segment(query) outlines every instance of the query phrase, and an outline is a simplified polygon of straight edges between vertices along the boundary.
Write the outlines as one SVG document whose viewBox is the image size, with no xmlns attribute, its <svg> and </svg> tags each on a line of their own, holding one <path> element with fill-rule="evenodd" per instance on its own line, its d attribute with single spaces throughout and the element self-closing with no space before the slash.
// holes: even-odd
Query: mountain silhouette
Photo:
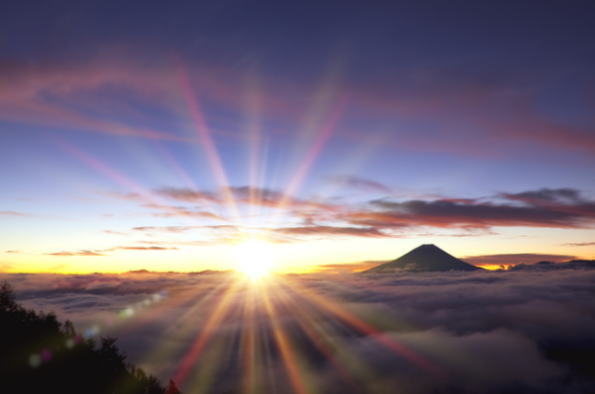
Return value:
<svg viewBox="0 0 595 394">
<path fill-rule="evenodd" d="M 363 272 L 368 273 L 409 272 L 433 272 L 456 271 L 466 271 L 481 270 L 481 268 L 475 266 L 467 263 L 454 257 L 433 244 L 424 244 L 414 249 L 402 256 L 392 261 L 380 265 Z"/>
</svg>

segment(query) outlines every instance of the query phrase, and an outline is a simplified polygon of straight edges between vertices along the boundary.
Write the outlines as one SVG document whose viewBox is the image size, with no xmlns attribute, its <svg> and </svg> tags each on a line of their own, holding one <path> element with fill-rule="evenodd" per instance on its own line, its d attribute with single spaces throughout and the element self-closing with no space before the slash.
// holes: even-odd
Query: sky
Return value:
<svg viewBox="0 0 595 394">
<path fill-rule="evenodd" d="M 133 2 L 85 2 L 71 1 L 11 2 L 0 13 L 0 270 L 8 272 L 84 273 L 138 270 L 191 271 L 232 269 L 248 258 L 269 259 L 274 270 L 289 272 L 361 268 L 372 262 L 392 259 L 423 243 L 434 243 L 458 257 L 488 265 L 595 257 L 595 80 L 592 71 L 595 67 L 595 7 L 591 1 L 434 1 L 357 4 L 349 2 Z"/>
</svg>

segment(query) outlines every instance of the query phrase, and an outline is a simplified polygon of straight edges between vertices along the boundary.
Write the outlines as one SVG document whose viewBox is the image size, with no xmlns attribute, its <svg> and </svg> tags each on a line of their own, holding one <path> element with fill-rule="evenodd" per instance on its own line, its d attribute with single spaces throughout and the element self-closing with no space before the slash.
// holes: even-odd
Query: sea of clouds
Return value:
<svg viewBox="0 0 595 394">
<path fill-rule="evenodd" d="M 382 393 L 595 393 L 595 270 L 568 269 L 552 271 L 464 272 L 387 275 L 290 275 L 270 280 L 284 285 L 270 285 L 267 290 L 274 310 L 274 319 L 259 295 L 263 288 L 246 284 L 235 290 L 224 315 L 216 324 L 204 347 L 195 358 L 190 357 L 192 368 L 181 384 L 185 392 L 235 392 L 245 382 L 246 368 L 242 339 L 246 330 L 245 307 L 248 297 L 254 298 L 252 326 L 259 337 L 256 362 L 262 392 L 295 392 L 295 382 L 288 378 L 286 357 L 277 345 L 279 340 L 275 330 L 281 330 L 291 345 L 291 360 L 297 365 L 304 392 L 323 393 L 377 392 Z M 59 318 L 72 320 L 80 333 L 90 337 L 114 336 L 131 361 L 164 380 L 176 376 L 182 362 L 213 319 L 216 307 L 234 281 L 234 274 L 138 273 L 118 275 L 98 274 L 87 275 L 1 274 L 0 280 L 6 280 L 13 286 L 19 302 L 29 308 L 57 314 Z M 323 348 L 306 332 L 308 328 L 323 342 Z M 395 344 L 406 351 L 393 350 L 390 344 Z"/>
</svg>

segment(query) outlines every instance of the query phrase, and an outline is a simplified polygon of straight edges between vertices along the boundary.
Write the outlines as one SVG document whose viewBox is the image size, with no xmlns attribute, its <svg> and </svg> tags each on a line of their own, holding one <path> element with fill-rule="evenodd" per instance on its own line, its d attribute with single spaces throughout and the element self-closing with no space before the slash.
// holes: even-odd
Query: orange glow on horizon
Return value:
<svg viewBox="0 0 595 394">
<path fill-rule="evenodd" d="M 478 264 L 475 266 L 491 271 L 504 270 L 508 270 L 516 264 Z"/>
</svg>

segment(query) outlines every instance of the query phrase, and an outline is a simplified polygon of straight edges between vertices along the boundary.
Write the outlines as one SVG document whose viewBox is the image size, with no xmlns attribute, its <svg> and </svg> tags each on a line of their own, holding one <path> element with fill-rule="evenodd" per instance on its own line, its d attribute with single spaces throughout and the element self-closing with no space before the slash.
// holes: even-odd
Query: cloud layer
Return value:
<svg viewBox="0 0 595 394">
<path fill-rule="evenodd" d="M 259 351 L 254 363 L 263 390 L 292 392 L 292 380 L 287 377 L 286 357 L 294 358 L 305 384 L 321 392 L 336 393 L 392 392 L 415 393 L 451 392 L 464 393 L 581 393 L 595 390 L 595 374 L 587 362 L 595 351 L 592 333 L 595 329 L 595 270 L 568 270 L 552 272 L 490 272 L 423 274 L 372 277 L 361 275 L 293 275 L 281 277 L 269 285 L 269 299 L 262 289 L 255 293 L 241 286 L 228 293 L 234 282 L 231 273 L 162 274 L 143 272 L 120 275 L 2 275 L 16 287 L 18 299 L 29 307 L 57 312 L 60 317 L 72 319 L 81 331 L 92 329 L 102 334 L 116 335 L 132 361 L 165 379 L 176 375 L 182 361 L 213 320 L 213 314 L 225 298 L 230 303 L 212 331 L 205 348 L 193 362 L 183 383 L 187 390 L 201 385 L 218 390 L 236 390 L 246 377 L 242 351 L 249 326 L 255 329 Z M 292 350 L 288 357 L 279 346 L 279 331 Z M 251 325 L 247 323 L 246 313 L 252 313 Z M 272 307 L 275 319 L 269 318 Z"/>
</svg>

